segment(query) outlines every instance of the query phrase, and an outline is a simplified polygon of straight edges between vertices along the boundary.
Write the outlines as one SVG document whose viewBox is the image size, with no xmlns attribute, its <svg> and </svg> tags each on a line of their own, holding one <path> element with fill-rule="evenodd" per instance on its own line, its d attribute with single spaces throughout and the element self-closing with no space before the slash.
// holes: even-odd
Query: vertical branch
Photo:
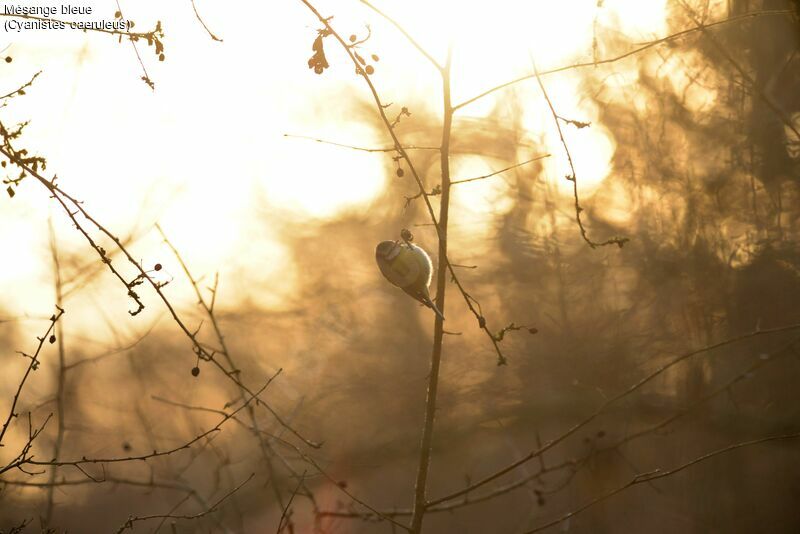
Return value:
<svg viewBox="0 0 800 534">
<path fill-rule="evenodd" d="M 65 362 L 65 351 L 63 329 L 63 321 L 55 323 L 55 329 L 58 352 L 57 387 L 55 399 L 57 414 L 57 432 L 52 454 L 53 460 L 58 460 L 63 442 L 65 425 L 64 396 L 66 367 Z M 55 287 L 56 306 L 63 309 L 63 283 L 55 230 L 52 223 L 52 219 L 49 219 L 50 247 L 53 265 L 53 271 Z M 45 516 L 45 525 L 49 525 L 52 518 L 54 503 L 55 482 L 57 477 L 58 465 L 53 465 L 49 474 L 49 484 L 47 492 L 47 504 Z"/>
<path fill-rule="evenodd" d="M 436 306 L 444 313 L 445 308 L 446 274 L 448 269 L 447 252 L 447 239 L 449 208 L 449 199 L 451 184 L 449 162 L 450 141 L 453 112 L 450 90 L 450 72 L 452 56 L 452 48 L 448 48 L 446 62 L 441 71 L 443 94 L 443 121 L 441 151 L 441 189 L 439 221 L 439 237 Z M 442 351 L 443 333 L 443 319 L 437 315 L 435 319 L 434 338 L 426 401 L 425 414 L 419 461 L 411 526 L 411 533 L 419 533 L 422 529 L 422 524 L 427 505 L 426 500 L 426 490 L 432 445 L 440 363 Z"/>
</svg>

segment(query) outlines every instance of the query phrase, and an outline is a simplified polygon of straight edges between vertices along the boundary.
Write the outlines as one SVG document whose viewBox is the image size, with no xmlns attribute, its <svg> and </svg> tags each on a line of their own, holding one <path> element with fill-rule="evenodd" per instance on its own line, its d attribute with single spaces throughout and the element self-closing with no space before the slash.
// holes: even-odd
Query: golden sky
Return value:
<svg viewBox="0 0 800 534">
<path fill-rule="evenodd" d="M 70 31 L 4 34 L 12 64 L 5 65 L 4 84 L 10 90 L 41 69 L 43 73 L 25 97 L 13 99 L 3 111 L 4 121 L 31 120 L 23 145 L 48 158 L 48 173 L 57 173 L 62 187 L 86 203 L 87 209 L 118 235 L 145 234 L 134 249 L 146 265 L 173 261 L 152 226 L 157 220 L 199 276 L 219 272 L 225 288 L 223 303 L 232 304 L 245 295 L 257 304 L 278 307 L 296 279 L 291 257 L 274 229 L 287 217 L 322 221 L 346 210 L 367 210 L 387 182 L 388 156 L 354 151 L 284 136 L 287 132 L 362 146 L 387 146 L 386 134 L 353 117 L 348 99 L 366 99 L 367 91 L 340 52 L 329 46 L 330 69 L 318 77 L 305 65 L 318 24 L 301 2 L 195 2 L 205 22 L 224 42 L 213 42 L 194 16 L 190 2 L 141 1 L 120 4 L 126 18 L 136 21 L 136 30 L 149 31 L 159 19 L 165 30 L 165 61 L 160 63 L 144 42 L 136 45 L 156 91 L 139 81 L 142 71 L 131 43 L 105 35 Z M 396 2 L 378 2 L 438 58 L 451 42 L 454 50 L 453 96 L 455 103 L 531 70 L 533 60 L 542 69 L 592 58 L 592 27 L 638 43 L 667 34 L 665 0 L 606 0 L 598 10 L 596 0 L 553 2 L 500 0 L 490 3 L 408 0 L 398 10 Z M 4 261 L 0 276 L 5 316 L 46 315 L 53 306 L 52 267 L 49 260 L 47 222 L 52 215 L 62 248 L 90 252 L 79 234 L 71 230 L 39 184 L 27 180 L 14 199 L 0 199 L 0 250 L 12 251 L 14 261 Z M 363 36 L 369 23 L 373 34 L 363 50 L 380 56 L 374 80 L 386 102 L 425 101 L 420 113 L 436 113 L 440 103 L 438 75 L 389 24 L 356 1 L 325 1 L 315 4 L 323 14 L 333 14 L 341 33 Z M 586 130 L 565 129 L 574 154 L 582 194 L 589 196 L 608 174 L 616 143 L 598 120 L 596 105 L 580 95 L 580 71 L 546 77 L 547 88 L 557 108 L 594 125 Z M 550 152 L 553 156 L 543 162 L 544 175 L 568 195 L 567 164 L 548 111 L 534 83 L 525 82 L 531 96 L 524 98 L 521 118 L 531 143 L 519 149 L 519 160 Z M 474 183 L 455 192 L 455 210 L 473 217 L 503 209 L 504 182 L 499 180 Z M 454 177 L 469 177 L 497 170 L 498 165 L 479 157 L 454 157 Z M 485 117 L 504 97 L 502 90 L 459 111 L 461 117 Z M 636 69 L 621 63 L 608 87 L 619 89 L 636 82 Z M 86 2 L 100 18 L 111 19 L 118 6 L 112 1 Z M 169 289 L 178 300 L 190 294 L 178 282 Z M 113 306 L 128 306 L 122 296 Z M 167 270 L 179 278 L 178 267 Z"/>
</svg>

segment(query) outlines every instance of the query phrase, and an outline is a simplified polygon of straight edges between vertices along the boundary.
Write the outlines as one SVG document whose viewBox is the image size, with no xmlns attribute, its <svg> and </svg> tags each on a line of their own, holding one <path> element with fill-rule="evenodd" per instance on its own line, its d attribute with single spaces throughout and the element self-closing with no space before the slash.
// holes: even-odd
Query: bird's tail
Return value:
<svg viewBox="0 0 800 534">
<path fill-rule="evenodd" d="M 442 313 L 435 304 L 430 298 L 426 298 L 425 301 L 426 306 L 427 306 L 433 310 L 436 314 L 438 316 L 444 321 L 445 319 L 444 315 Z"/>
</svg>

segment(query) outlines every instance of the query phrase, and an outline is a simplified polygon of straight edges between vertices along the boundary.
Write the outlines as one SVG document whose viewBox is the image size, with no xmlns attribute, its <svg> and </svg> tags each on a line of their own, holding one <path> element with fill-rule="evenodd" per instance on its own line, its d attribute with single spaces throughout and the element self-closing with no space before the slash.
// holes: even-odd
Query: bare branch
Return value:
<svg viewBox="0 0 800 534">
<path fill-rule="evenodd" d="M 411 521 L 411 533 L 417 534 L 421 532 L 427 505 L 427 481 L 433 442 L 434 421 L 436 412 L 440 366 L 444 332 L 442 315 L 437 313 L 434 325 L 434 335 L 428 380 L 424 419 L 415 487 L 413 511 Z M 441 75 L 443 100 L 442 104 L 443 120 L 440 157 L 441 175 L 441 190 L 439 230 L 436 306 L 443 314 L 445 311 L 446 283 L 448 242 L 447 241 L 450 201 L 451 178 L 449 161 L 453 112 L 451 102 L 451 79 L 452 47 L 448 47 L 447 57 Z"/>
<path fill-rule="evenodd" d="M 774 441 L 800 438 L 800 432 L 792 433 L 762 438 L 735 444 L 710 452 L 669 470 L 656 469 L 648 472 L 637 474 L 627 483 L 599 496 L 576 509 L 557 518 L 525 532 L 524 534 L 532 534 L 539 532 L 577 515 L 589 508 L 614 496 L 636 485 L 671 476 L 697 464 L 722 454 L 738 449 Z"/>
<path fill-rule="evenodd" d="M 272 434 L 264 430 L 257 430 L 227 412 L 223 410 L 199 406 L 195 406 L 173 401 L 159 397 L 153 397 L 154 400 L 190 410 L 214 413 L 225 416 L 229 416 L 235 421 L 245 428 L 247 428 L 254 432 L 259 432 L 269 437 L 294 452 L 305 462 L 311 466 L 339 490 L 356 503 L 362 506 L 374 514 L 381 520 L 385 520 L 405 530 L 410 530 L 407 526 L 393 520 L 389 514 L 385 514 L 370 505 L 355 495 L 345 487 L 346 486 L 321 467 L 317 461 L 294 444 L 277 435 Z"/>
<path fill-rule="evenodd" d="M 141 455 L 122 457 L 98 458 L 89 458 L 85 457 L 75 460 L 60 460 L 40 461 L 26 455 L 16 460 L 0 470 L 0 474 L 15 468 L 20 469 L 27 465 L 42 466 L 71 466 L 79 469 L 88 477 L 98 481 L 103 479 L 96 479 L 83 470 L 82 466 L 89 464 L 99 464 L 120 463 L 136 461 L 144 461 L 154 458 L 168 456 L 179 451 L 190 449 L 192 445 L 209 436 L 220 431 L 222 426 L 247 406 L 263 392 L 282 371 L 278 370 L 256 393 L 251 395 L 237 409 L 226 415 L 213 427 L 199 434 L 190 440 L 176 447 L 159 451 L 155 450 L 150 453 Z"/>
<path fill-rule="evenodd" d="M 194 12 L 197 19 L 208 34 L 212 40 L 219 42 L 223 42 L 223 40 L 215 35 L 209 28 L 201 17 L 196 7 L 195 0 L 190 0 Z"/>
<path fill-rule="evenodd" d="M 574 201 L 575 217 L 582 238 L 591 248 L 595 248 L 614 244 L 621 248 L 629 241 L 629 238 L 623 237 L 613 237 L 601 242 L 596 242 L 589 237 L 582 221 L 581 215 L 584 210 L 580 204 L 579 199 L 577 180 L 577 175 L 568 145 L 564 137 L 560 122 L 562 120 L 556 111 L 546 90 L 534 61 L 534 70 L 538 84 L 550 110 L 570 167 L 571 175 L 566 177 L 572 184 Z"/>
<path fill-rule="evenodd" d="M 376 108 L 385 127 L 393 141 L 400 158 L 404 160 L 408 166 L 424 201 L 432 224 L 436 230 L 439 242 L 447 241 L 446 234 L 441 227 L 427 194 L 424 183 L 406 150 L 398 138 L 390 120 L 386 114 L 387 105 L 384 105 L 369 75 L 362 67 L 360 63 L 344 40 L 330 24 L 330 18 L 323 17 L 315 7 L 307 0 L 300 0 L 317 18 L 324 26 L 328 35 L 332 35 L 340 44 L 350 58 L 356 69 L 357 74 L 366 82 L 375 103 Z M 497 365 L 505 365 L 507 361 L 487 324 L 485 317 L 473 306 L 474 298 L 466 292 L 448 258 L 445 254 L 443 257 L 451 276 L 451 280 L 455 283 L 462 295 L 467 306 L 478 322 L 479 328 L 481 328 L 492 343 L 498 357 Z M 441 205 L 446 205 L 445 195 L 442 195 Z M 444 311 L 440 306 L 440 310 Z"/>
<path fill-rule="evenodd" d="M 451 181 L 451 185 L 453 185 L 472 182 L 489 178 L 501 174 L 505 172 L 519 167 L 551 156 L 550 154 L 545 154 L 507 167 L 491 173 L 486 175 L 465 179 Z"/>
<path fill-rule="evenodd" d="M 707 37 L 712 44 L 736 70 L 753 90 L 757 93 L 760 98 L 783 123 L 786 127 L 790 129 L 799 140 L 800 138 L 800 132 L 792 119 L 756 82 L 741 65 L 727 50 L 712 33 L 708 32 L 708 26 L 698 19 L 696 14 L 693 9 L 684 2 L 679 0 L 679 2 L 688 15 L 697 26 L 697 30 L 701 31 L 703 35 Z"/>
<path fill-rule="evenodd" d="M 131 516 L 116 532 L 120 534 L 128 529 L 132 530 L 135 523 L 142 521 L 157 519 L 195 520 L 203 517 L 217 510 L 222 504 L 251 480 L 256 474 L 251 472 L 250 476 L 218 500 L 210 507 L 200 513 L 192 515 L 175 515 L 169 514 L 138 516 Z"/>
<path fill-rule="evenodd" d="M 637 48 L 626 53 L 610 58 L 577 63 L 542 71 L 538 75 L 543 77 L 552 74 L 589 67 L 595 67 L 599 65 L 615 63 L 619 61 L 638 54 L 651 48 L 680 39 L 690 34 L 700 31 L 701 27 L 693 27 L 644 44 Z M 747 20 L 763 16 L 790 16 L 794 15 L 794 10 L 766 10 L 739 15 L 705 25 L 706 29 L 714 27 Z M 454 106 L 454 112 L 495 92 L 523 81 L 536 78 L 538 74 L 534 72 L 514 79 L 495 86 Z"/>
<path fill-rule="evenodd" d="M 608 407 L 636 391 L 672 367 L 696 355 L 704 353 L 748 339 L 784 332 L 800 330 L 800 323 L 765 330 L 757 330 L 685 353 L 662 365 L 620 393 L 607 400 L 590 415 L 557 437 L 503 468 L 464 488 L 428 502 L 428 506 L 432 506 L 449 501 L 466 494 L 512 471 L 531 460 L 538 457 L 566 439 L 604 413 Z"/>
<path fill-rule="evenodd" d="M 187 265 L 175 247 L 168 239 L 160 225 L 155 225 L 165 243 L 175 256 L 195 292 L 198 302 L 205 312 L 212 326 L 223 356 L 231 369 L 231 373 L 238 376 L 240 373 L 229 350 L 220 326 L 214 311 L 215 300 L 218 293 L 219 281 L 218 275 L 215 276 L 214 285 L 212 289 L 212 299 L 209 305 L 200 290 L 198 283 L 191 273 Z M 270 455 L 273 451 L 271 447 L 259 430 L 259 424 L 252 406 L 248 406 L 248 414 L 252 428 L 255 430 L 254 434 L 258 440 L 263 458 L 271 477 L 275 473 Z M 273 482 L 272 487 L 278 502 L 282 504 L 282 498 L 277 484 Z M 246 388 L 239 386 L 240 399 L 244 398 L 247 392 Z M 291 469 L 292 474 L 297 474 Z"/>
<path fill-rule="evenodd" d="M 45 342 L 53 343 L 57 340 L 53 334 L 56 324 L 65 312 L 64 309 L 57 307 L 57 313 L 51 316 L 49 320 L 48 328 L 42 336 L 37 338 L 38 344 L 33 355 L 22 354 L 30 359 L 28 366 L 18 385 L 12 401 L 10 409 L 2 428 L 0 431 L 0 446 L 2 446 L 3 439 L 6 433 L 12 419 L 18 415 L 15 411 L 20 396 L 27 380 L 31 372 L 37 369 L 40 363 L 38 359 Z M 7 470 L 4 468 L 1 472 Z"/>
<path fill-rule="evenodd" d="M 286 520 L 286 525 L 292 532 L 291 521 L 291 515 L 290 508 L 293 501 L 298 492 L 303 485 L 306 472 L 304 471 L 300 478 L 287 503 L 283 508 L 276 532 L 276 534 L 281 534 L 284 528 L 284 521 Z"/>
<path fill-rule="evenodd" d="M 443 71 L 445 67 L 439 64 L 440 63 L 422 47 L 403 27 L 392 18 L 388 16 L 368 1 L 366 0 L 359 0 L 365 5 L 385 19 L 397 29 L 409 42 L 416 49 L 439 71 Z"/>
<path fill-rule="evenodd" d="M 335 142 L 327 140 L 307 136 L 288 134 L 284 134 L 284 137 L 309 140 L 319 143 L 346 148 L 353 150 L 371 153 L 382 152 L 382 153 L 397 152 L 397 147 L 375 148 L 357 146 Z M 428 150 L 437 151 L 441 148 L 433 146 L 424 146 L 406 145 L 402 147 L 405 150 Z"/>
<path fill-rule="evenodd" d="M 64 400 L 66 381 L 65 345 L 63 330 L 63 320 L 56 324 L 56 332 L 58 353 L 57 386 L 55 399 L 57 415 L 57 429 L 56 438 L 53 445 L 53 458 L 58 459 L 61 453 L 65 429 L 65 413 Z M 50 246 L 53 265 L 53 271 L 55 283 L 55 292 L 56 304 L 58 308 L 63 308 L 63 289 L 61 267 L 55 230 L 52 224 L 52 219 L 48 220 L 50 239 Z M 52 518 L 54 502 L 54 486 L 49 486 L 47 496 L 47 506 L 45 514 L 45 524 L 49 525 Z M 58 467 L 54 466 L 50 471 L 50 483 L 54 482 L 57 476 Z"/>
<path fill-rule="evenodd" d="M 252 391 L 236 376 L 235 369 L 227 369 L 215 358 L 216 350 L 210 349 L 198 340 L 196 331 L 191 331 L 178 315 L 173 305 L 163 292 L 163 284 L 153 279 L 150 274 L 113 233 L 91 216 L 79 201 L 61 189 L 56 183 L 57 177 L 47 181 L 37 169 L 39 165 L 44 166 L 42 158 L 24 158 L 21 151 L 16 151 L 9 142 L 16 137 L 11 134 L 0 124 L 4 144 L 0 148 L 0 152 L 23 171 L 34 178 L 51 192 L 52 196 L 62 207 L 75 226 L 115 276 L 128 289 L 128 294 L 137 306 L 135 310 L 128 312 L 133 316 L 144 310 L 144 304 L 134 287 L 147 281 L 166 307 L 175 322 L 192 343 L 194 352 L 197 356 L 213 364 L 241 389 L 252 395 Z M 139 273 L 134 280 L 128 281 L 112 263 L 103 247 L 98 245 L 76 218 L 78 214 L 90 222 L 96 229 L 109 238 L 124 255 L 127 260 Z M 258 399 L 257 405 L 263 406 L 279 423 L 307 445 L 313 448 L 318 448 L 322 445 L 304 437 L 296 430 L 290 427 L 272 407 L 262 399 Z"/>
<path fill-rule="evenodd" d="M 33 75 L 28 82 L 25 83 L 16 89 L 2 96 L 0 96 L 0 100 L 7 100 L 12 98 L 16 96 L 21 96 L 25 95 L 25 89 L 31 87 L 42 71 L 39 71 Z"/>
</svg>

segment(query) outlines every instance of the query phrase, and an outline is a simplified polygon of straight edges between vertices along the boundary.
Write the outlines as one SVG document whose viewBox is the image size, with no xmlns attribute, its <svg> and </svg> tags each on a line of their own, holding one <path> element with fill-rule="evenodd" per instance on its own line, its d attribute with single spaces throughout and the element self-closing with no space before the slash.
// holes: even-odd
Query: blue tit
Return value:
<svg viewBox="0 0 800 534">
<path fill-rule="evenodd" d="M 376 246 L 376 261 L 384 277 L 391 283 L 400 288 L 409 295 L 431 309 L 444 321 L 444 316 L 432 301 L 430 297 L 428 288 L 431 283 L 433 268 L 429 255 L 420 247 L 412 243 L 404 237 L 404 241 L 383 241 Z"/>
</svg>

